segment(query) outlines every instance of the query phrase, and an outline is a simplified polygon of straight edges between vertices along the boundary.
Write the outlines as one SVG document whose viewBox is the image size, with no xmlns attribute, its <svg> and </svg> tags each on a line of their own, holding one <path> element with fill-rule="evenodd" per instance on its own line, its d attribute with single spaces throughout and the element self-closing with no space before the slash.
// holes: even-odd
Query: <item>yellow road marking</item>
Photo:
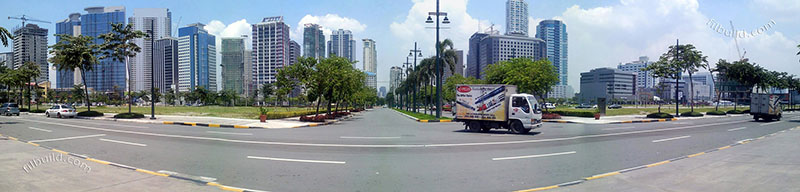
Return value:
<svg viewBox="0 0 800 192">
<path fill-rule="evenodd" d="M 659 162 L 647 165 L 646 167 L 652 167 L 665 164 L 671 162 L 669 161 L 663 161 Z"/>
<path fill-rule="evenodd" d="M 312 123 L 307 126 L 312 127 L 319 125 L 316 123 Z"/>
<path fill-rule="evenodd" d="M 632 123 L 632 121 L 624 121 L 621 123 Z"/>
<path fill-rule="evenodd" d="M 450 122 L 453 120 L 440 120 L 440 122 Z"/>
<path fill-rule="evenodd" d="M 221 185 L 215 182 L 209 182 L 205 184 L 208 184 L 206 185 L 213 186 L 219 186 Z"/>
<path fill-rule="evenodd" d="M 209 127 L 220 127 L 220 124 L 209 124 Z"/>
<path fill-rule="evenodd" d="M 428 120 L 418 120 L 421 122 L 428 122 Z"/>
<path fill-rule="evenodd" d="M 219 185 L 221 186 L 216 186 L 219 188 L 223 190 L 228 191 L 242 192 L 245 190 L 233 188 L 225 186 Z"/>
<path fill-rule="evenodd" d="M 136 169 L 137 172 L 141 172 L 150 174 L 158 176 L 162 176 L 166 177 L 169 175 L 165 174 L 159 173 L 147 170 L 140 169 Z"/>
<path fill-rule="evenodd" d="M 9 139 L 13 140 L 18 141 L 18 139 L 14 137 L 8 136 Z"/>
<path fill-rule="evenodd" d="M 593 176 L 586 178 L 586 180 L 591 180 L 600 178 L 610 176 L 616 175 L 621 173 L 618 172 L 611 172 L 607 173 Z"/>
<path fill-rule="evenodd" d="M 196 126 L 198 124 L 194 123 L 186 123 L 192 126 Z"/>
<path fill-rule="evenodd" d="M 659 122 L 665 122 L 667 120 L 665 119 L 658 119 Z"/>
<path fill-rule="evenodd" d="M 235 125 L 234 124 L 234 128 L 249 128 L 249 126 Z"/>
<path fill-rule="evenodd" d="M 542 187 L 529 189 L 525 190 L 520 190 L 514 192 L 529 192 L 545 190 L 557 188 L 560 186 L 557 185 L 551 185 L 553 186 Z"/>
<path fill-rule="evenodd" d="M 29 142 L 27 142 L 28 144 L 36 146 L 38 146 L 40 145 L 35 143 Z"/>
<path fill-rule="evenodd" d="M 107 165 L 111 163 L 109 162 L 100 160 L 91 158 L 89 158 L 85 159 L 91 161 L 98 163 Z"/>
<path fill-rule="evenodd" d="M 67 155 L 70 153 L 63 151 L 56 149 L 50 149 L 53 151 Z"/>
<path fill-rule="evenodd" d="M 721 150 L 726 149 L 732 147 L 730 145 L 728 146 L 726 146 L 718 148 L 718 150 Z"/>
<path fill-rule="evenodd" d="M 691 155 L 686 156 L 690 158 L 693 157 L 694 157 L 705 154 L 705 152 L 701 152 L 699 153 L 693 154 Z"/>
<path fill-rule="evenodd" d="M 169 121 L 164 121 L 163 124 L 173 124 L 173 122 Z"/>
</svg>

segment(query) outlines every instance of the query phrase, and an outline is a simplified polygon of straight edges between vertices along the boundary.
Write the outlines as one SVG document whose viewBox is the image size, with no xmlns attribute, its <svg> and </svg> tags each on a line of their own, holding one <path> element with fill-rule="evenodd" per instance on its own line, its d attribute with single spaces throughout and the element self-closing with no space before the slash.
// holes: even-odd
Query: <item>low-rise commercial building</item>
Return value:
<svg viewBox="0 0 800 192">
<path fill-rule="evenodd" d="M 636 91 L 636 85 L 635 81 L 636 77 L 636 73 L 625 72 L 621 70 L 612 68 L 598 68 L 587 72 L 581 73 L 580 86 L 580 100 L 584 103 L 592 103 L 596 102 L 597 98 L 606 98 L 606 101 L 611 101 L 615 99 L 620 100 L 631 100 L 635 99 Z"/>
</svg>

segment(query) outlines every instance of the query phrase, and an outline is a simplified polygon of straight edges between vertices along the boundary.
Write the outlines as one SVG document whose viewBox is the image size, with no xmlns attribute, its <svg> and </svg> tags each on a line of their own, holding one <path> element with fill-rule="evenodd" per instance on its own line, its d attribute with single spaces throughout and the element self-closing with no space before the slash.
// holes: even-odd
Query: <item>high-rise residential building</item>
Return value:
<svg viewBox="0 0 800 192">
<path fill-rule="evenodd" d="M 534 60 L 539 60 L 545 58 L 546 43 L 541 39 L 524 36 L 518 36 L 500 35 L 495 32 L 490 33 L 474 33 L 470 39 L 467 71 L 466 77 L 474 77 L 478 79 L 483 79 L 483 72 L 487 66 L 493 64 L 515 58 L 530 58 Z"/>
<path fill-rule="evenodd" d="M 506 5 L 506 35 L 528 36 L 528 4 L 523 0 L 507 0 Z"/>
<path fill-rule="evenodd" d="M 205 24 L 195 23 L 179 29 L 178 34 L 178 92 L 192 91 L 198 87 L 202 87 L 211 91 L 217 91 L 217 81 L 216 74 L 217 65 L 215 36 L 208 33 L 204 28 Z"/>
<path fill-rule="evenodd" d="M 37 83 L 48 81 L 49 69 L 47 60 L 48 50 L 47 43 L 48 29 L 41 28 L 37 25 L 28 23 L 23 27 L 14 30 L 13 45 L 14 61 L 13 68 L 17 68 L 28 62 L 35 62 L 39 69 L 39 77 L 35 79 Z"/>
<path fill-rule="evenodd" d="M 325 45 L 326 43 L 324 34 L 321 26 L 317 24 L 313 24 L 309 23 L 304 25 L 303 42 L 303 57 L 324 58 L 326 55 L 326 49 Z"/>
<path fill-rule="evenodd" d="M 1 53 L 0 54 L 0 66 L 4 66 L 8 68 L 13 68 L 13 59 L 14 57 L 13 52 L 3 52 Z"/>
<path fill-rule="evenodd" d="M 556 85 L 567 85 L 568 81 L 568 36 L 565 24 L 559 20 L 542 20 L 537 27 L 536 37 L 545 41 L 547 46 L 546 53 L 547 57 L 555 67 L 559 77 L 559 83 Z"/>
<path fill-rule="evenodd" d="M 340 30 L 334 31 L 331 35 L 330 39 L 327 43 L 328 49 L 329 49 L 328 53 L 328 57 L 337 56 L 346 58 L 351 61 L 354 61 L 355 51 L 355 41 L 353 37 L 352 32 L 349 30 L 338 29 Z"/>
<path fill-rule="evenodd" d="M 397 87 L 399 87 L 401 81 L 402 82 L 404 80 L 403 75 L 403 69 L 399 67 L 395 66 L 392 66 L 390 70 L 390 92 L 394 92 Z"/>
<path fill-rule="evenodd" d="M 386 98 L 387 90 L 385 86 L 381 86 L 378 91 L 378 97 L 384 98 L 385 96 Z"/>
<path fill-rule="evenodd" d="M 365 81 L 365 86 L 372 88 L 377 90 L 377 80 L 376 73 L 370 72 L 363 72 L 366 74 Z"/>
<path fill-rule="evenodd" d="M 593 69 L 589 72 L 581 73 L 580 88 L 581 101 L 589 103 L 596 102 L 596 98 L 605 98 L 608 103 L 614 98 L 624 100 L 634 100 L 636 93 L 636 85 L 635 81 L 636 77 L 636 73 L 629 72 L 625 72 L 621 70 L 612 68 L 596 68 L 598 69 Z"/>
<path fill-rule="evenodd" d="M 362 59 L 363 67 L 364 71 L 373 73 L 377 73 L 377 54 L 375 41 L 371 39 L 363 39 L 363 61 Z"/>
<path fill-rule="evenodd" d="M 68 18 L 63 20 L 56 23 L 56 30 L 55 34 L 65 34 L 75 36 L 81 35 L 81 21 L 80 23 L 81 13 L 71 13 Z M 72 88 L 74 85 L 81 84 L 80 71 L 78 70 L 60 70 L 56 69 L 56 77 L 55 88 L 65 89 Z M 56 36 L 56 42 L 60 41 L 60 37 Z"/>
<path fill-rule="evenodd" d="M 618 65 L 617 68 L 623 71 L 628 72 L 632 72 L 637 73 L 637 77 L 636 82 L 638 88 L 654 88 L 659 79 L 653 77 L 652 71 L 646 71 L 642 70 L 648 66 L 653 64 L 647 56 L 640 56 L 639 60 L 623 64 Z"/>
<path fill-rule="evenodd" d="M 290 30 L 288 25 L 284 21 L 281 15 L 276 17 L 265 17 L 260 23 L 252 24 L 252 65 L 253 87 L 256 88 L 263 84 L 276 82 L 276 75 L 279 70 L 289 64 L 290 37 L 289 36 Z"/>
<path fill-rule="evenodd" d="M 160 39 L 172 36 L 171 31 L 171 12 L 166 8 L 135 8 L 133 11 L 133 16 L 128 18 L 128 22 L 133 25 L 133 29 L 147 33 L 152 29 L 155 39 Z M 133 91 L 150 90 L 151 82 L 151 73 L 152 69 L 151 60 L 151 56 L 153 53 L 153 46 L 148 38 L 139 38 L 131 40 L 141 48 L 141 52 L 127 61 L 130 68 L 130 73 L 131 87 Z M 163 82 L 155 82 L 155 84 L 163 84 Z"/>
<path fill-rule="evenodd" d="M 244 38 L 238 37 L 232 38 L 222 38 L 221 43 L 221 52 L 220 50 L 221 57 L 223 90 L 231 90 L 238 94 L 244 94 L 244 72 L 246 68 L 244 68 L 244 55 L 245 51 Z"/>
<path fill-rule="evenodd" d="M 126 24 L 125 7 L 121 6 L 114 7 L 89 7 L 84 9 L 87 13 L 80 16 L 80 31 L 81 35 L 92 37 L 94 38 L 93 43 L 97 44 L 101 44 L 105 41 L 101 38 L 98 38 L 99 35 L 112 32 L 111 23 Z M 85 76 L 86 80 L 85 85 L 92 90 L 106 92 L 127 90 L 126 76 L 127 72 L 125 63 L 120 61 L 115 61 L 110 58 L 100 59 L 98 64 L 94 66 L 93 70 L 86 72 Z M 81 79 L 78 75 L 75 79 Z"/>
<path fill-rule="evenodd" d="M 295 41 L 294 40 L 290 40 L 289 45 L 289 60 L 288 65 L 292 65 L 296 63 L 301 56 L 301 49 L 302 49 L 299 44 Z"/>
<path fill-rule="evenodd" d="M 178 89 L 177 85 L 178 75 L 178 42 L 175 38 L 167 37 L 155 41 L 153 50 L 154 56 L 154 63 L 155 85 L 159 90 L 160 92 L 165 93 L 169 90 L 176 93 Z"/>
</svg>

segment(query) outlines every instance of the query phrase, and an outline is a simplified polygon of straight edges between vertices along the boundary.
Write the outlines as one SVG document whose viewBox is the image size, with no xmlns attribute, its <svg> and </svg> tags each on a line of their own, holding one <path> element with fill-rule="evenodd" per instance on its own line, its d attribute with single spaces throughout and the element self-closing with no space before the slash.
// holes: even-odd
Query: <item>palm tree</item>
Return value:
<svg viewBox="0 0 800 192">
<path fill-rule="evenodd" d="M 446 39 L 440 43 L 439 46 L 440 56 L 442 61 L 443 66 L 441 67 L 449 67 L 450 71 L 450 75 L 453 75 L 455 71 L 455 65 L 458 61 L 458 60 L 454 46 L 453 42 L 449 39 Z M 443 78 L 442 81 L 446 81 Z M 446 66 L 443 64 L 447 64 Z"/>
<path fill-rule="evenodd" d="M 54 45 L 50 46 L 50 53 L 54 57 L 48 58 L 49 62 L 54 64 L 59 70 L 68 70 L 80 69 L 84 86 L 88 87 L 86 79 L 86 71 L 90 71 L 93 70 L 94 65 L 98 63 L 97 57 L 95 57 L 97 47 L 92 42 L 92 37 L 80 35 L 78 36 L 74 36 L 63 34 L 56 34 L 61 40 Z M 91 104 L 88 97 L 88 89 L 84 89 L 86 97 L 84 97 L 89 111 L 91 111 Z"/>
<path fill-rule="evenodd" d="M 103 39 L 104 43 L 99 48 L 101 51 L 101 55 L 100 59 L 110 58 L 115 61 L 120 62 L 125 62 L 128 75 L 128 84 L 129 100 L 128 113 L 131 113 L 131 108 L 134 99 L 130 96 L 132 92 L 130 79 L 131 73 L 130 65 L 128 63 L 128 58 L 135 57 L 137 53 L 141 52 L 141 48 L 130 40 L 149 36 L 145 33 L 138 30 L 133 30 L 133 24 L 124 25 L 121 23 L 112 23 L 112 30 L 111 32 L 99 35 L 99 38 Z"/>
<path fill-rule="evenodd" d="M 19 69 L 21 73 L 25 79 L 27 86 L 28 98 L 27 97 L 28 103 L 28 109 L 30 112 L 31 102 L 31 86 L 27 82 L 31 82 L 35 84 L 32 86 L 36 86 L 35 82 L 37 82 L 34 80 L 40 76 L 40 71 L 39 67 L 35 62 L 29 61 L 23 64 Z M 26 81 L 29 80 L 31 81 Z"/>
<path fill-rule="evenodd" d="M 2 27 L 0 27 L 0 41 L 1 41 L 3 46 L 6 47 L 8 46 L 8 39 L 13 39 L 13 35 L 6 29 Z"/>
</svg>

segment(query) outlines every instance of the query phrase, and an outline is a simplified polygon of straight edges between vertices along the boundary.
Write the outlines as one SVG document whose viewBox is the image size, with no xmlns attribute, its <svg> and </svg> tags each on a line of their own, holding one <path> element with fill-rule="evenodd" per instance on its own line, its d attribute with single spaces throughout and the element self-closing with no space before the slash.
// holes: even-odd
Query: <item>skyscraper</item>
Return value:
<svg viewBox="0 0 800 192">
<path fill-rule="evenodd" d="M 328 53 L 328 57 L 337 56 L 346 58 L 351 61 L 354 61 L 355 51 L 355 42 L 351 30 L 346 30 L 341 29 L 332 32 L 330 40 L 327 42 L 329 50 Z"/>
<path fill-rule="evenodd" d="M 306 57 L 320 58 L 324 58 L 326 54 L 325 49 L 325 43 L 326 45 L 325 37 L 323 33 L 322 27 L 316 24 L 309 23 L 304 25 L 303 43 L 303 56 Z"/>
<path fill-rule="evenodd" d="M 80 17 L 80 31 L 82 35 L 89 36 L 94 38 L 93 42 L 96 44 L 101 44 L 105 41 L 101 38 L 98 38 L 99 35 L 112 32 L 111 23 L 118 23 L 125 24 L 125 7 L 120 6 L 114 7 L 90 7 L 83 9 L 88 12 Z M 127 90 L 126 77 L 126 66 L 124 62 L 114 61 L 110 58 L 99 60 L 99 64 L 95 65 L 93 70 L 86 72 L 86 86 L 91 89 L 104 92 L 113 91 L 115 87 L 119 90 Z"/>
<path fill-rule="evenodd" d="M 365 77 L 365 86 L 372 88 L 377 90 L 377 80 L 376 73 L 370 72 L 365 72 L 366 76 Z"/>
<path fill-rule="evenodd" d="M 546 56 L 556 68 L 559 78 L 559 83 L 556 85 L 567 85 L 568 81 L 568 36 L 565 24 L 559 20 L 542 20 L 537 27 L 536 37 L 545 41 L 547 47 Z"/>
<path fill-rule="evenodd" d="M 236 94 L 240 94 L 244 93 L 244 52 L 245 54 L 244 38 L 235 37 L 233 38 L 222 38 L 221 45 L 221 57 L 223 89 L 226 90 L 233 90 Z"/>
<path fill-rule="evenodd" d="M 283 68 L 289 64 L 289 51 L 290 47 L 289 26 L 285 24 L 282 16 L 266 17 L 260 23 L 252 24 L 252 65 L 253 87 L 260 87 L 261 84 L 276 82 L 276 75 L 279 69 Z"/>
<path fill-rule="evenodd" d="M 66 34 L 74 36 L 77 36 L 81 34 L 80 13 L 73 13 L 69 15 L 69 18 L 63 20 L 56 23 L 56 30 L 55 34 Z M 55 88 L 60 88 L 64 89 L 71 88 L 77 84 L 81 84 L 80 71 L 76 70 L 60 70 L 56 69 L 56 77 Z M 56 36 L 56 42 L 60 41 L 60 37 Z"/>
<path fill-rule="evenodd" d="M 514 58 L 530 58 L 534 60 L 539 60 L 545 58 L 545 52 L 546 48 L 544 40 L 525 36 L 518 36 L 500 35 L 494 32 L 490 34 L 484 33 L 474 33 L 470 39 L 467 72 L 467 77 L 474 77 L 478 79 L 483 79 L 483 72 L 487 66 L 501 61 L 505 61 Z"/>
<path fill-rule="evenodd" d="M 1 53 L 0 54 L 0 66 L 5 66 L 8 68 L 13 68 L 13 52 L 3 52 Z"/>
<path fill-rule="evenodd" d="M 399 67 L 395 66 L 392 66 L 390 70 L 390 92 L 394 92 L 396 88 L 398 88 L 401 82 L 404 80 L 403 75 L 403 69 Z"/>
<path fill-rule="evenodd" d="M 48 81 L 49 69 L 47 61 L 47 41 L 48 29 L 40 28 L 38 25 L 28 23 L 24 27 L 14 30 L 13 44 L 14 62 L 14 68 L 17 68 L 27 62 L 34 62 L 39 68 L 39 77 L 34 80 L 38 83 L 41 82 Z"/>
<path fill-rule="evenodd" d="M 195 23 L 178 29 L 178 88 L 180 92 L 188 91 L 192 91 L 197 87 L 203 87 L 211 91 L 217 91 L 216 67 L 216 52 L 215 37 L 202 28 L 206 25 L 199 23 Z"/>
<path fill-rule="evenodd" d="M 523 0 L 507 0 L 506 5 L 506 35 L 528 36 L 528 4 Z"/>
<path fill-rule="evenodd" d="M 371 39 L 363 39 L 363 61 L 362 59 L 363 67 L 364 71 L 373 73 L 377 73 L 377 53 L 376 48 L 375 41 Z"/>
<path fill-rule="evenodd" d="M 289 60 L 288 65 L 292 65 L 296 63 L 300 57 L 301 55 L 301 48 L 299 44 L 295 41 L 294 40 L 290 40 L 289 47 Z"/>
<path fill-rule="evenodd" d="M 171 89 L 174 93 L 178 90 L 177 85 L 178 75 L 178 41 L 174 38 L 168 37 L 166 38 L 156 40 L 154 46 L 154 63 L 155 85 L 159 90 L 160 92 L 164 93 Z"/>
<path fill-rule="evenodd" d="M 253 77 L 252 72 L 253 74 L 252 55 L 252 51 L 250 50 L 245 50 L 243 55 L 244 63 L 243 72 L 244 90 L 244 94 L 247 95 L 251 95 L 251 90 L 256 90 L 253 86 Z"/>
<path fill-rule="evenodd" d="M 128 18 L 128 22 L 133 25 L 133 30 L 138 30 L 149 34 L 148 32 L 152 26 L 154 39 L 159 39 L 172 36 L 171 31 L 171 12 L 166 8 L 136 8 L 133 12 L 133 16 Z M 130 75 L 133 91 L 150 90 L 151 82 L 151 55 L 153 50 L 153 46 L 150 40 L 145 38 L 137 38 L 132 41 L 141 48 L 141 52 L 128 60 L 130 68 Z M 163 82 L 155 82 L 155 84 L 163 84 Z"/>
</svg>

